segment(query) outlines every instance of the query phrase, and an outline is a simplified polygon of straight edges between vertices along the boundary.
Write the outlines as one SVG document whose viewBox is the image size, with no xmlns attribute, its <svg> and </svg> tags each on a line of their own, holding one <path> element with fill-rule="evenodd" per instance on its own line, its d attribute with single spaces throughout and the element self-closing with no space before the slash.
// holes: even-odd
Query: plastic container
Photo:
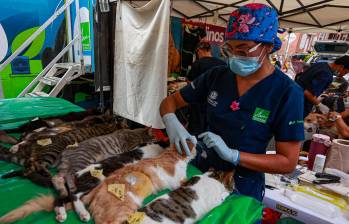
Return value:
<svg viewBox="0 0 349 224">
<path fill-rule="evenodd" d="M 322 173 L 324 169 L 326 158 L 326 156 L 321 154 L 317 154 L 315 158 L 314 164 L 312 169 L 313 171 L 318 173 Z"/>
<path fill-rule="evenodd" d="M 331 145 L 331 140 L 329 136 L 320 134 L 314 134 L 312 138 L 312 141 L 310 147 L 308 158 L 309 158 L 308 163 L 308 169 L 311 170 L 313 169 L 313 166 L 315 158 L 317 154 L 326 155 L 327 151 Z"/>
</svg>

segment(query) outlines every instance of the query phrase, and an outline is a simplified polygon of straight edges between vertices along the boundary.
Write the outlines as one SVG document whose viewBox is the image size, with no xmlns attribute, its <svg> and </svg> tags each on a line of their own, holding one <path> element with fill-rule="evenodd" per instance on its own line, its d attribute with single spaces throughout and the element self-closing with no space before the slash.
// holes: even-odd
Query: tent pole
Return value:
<svg viewBox="0 0 349 224">
<path fill-rule="evenodd" d="M 99 5 L 100 4 L 96 3 L 94 8 L 95 10 L 95 19 L 97 28 L 96 30 L 97 32 L 96 33 L 97 39 L 96 37 L 97 43 L 96 41 L 97 53 L 97 60 L 98 64 L 97 69 L 98 75 L 99 95 L 99 107 L 98 109 L 102 112 L 104 112 L 104 95 L 103 80 L 101 68 L 101 61 L 100 48 L 101 34 L 101 30 L 100 11 Z"/>
<path fill-rule="evenodd" d="M 290 45 L 290 36 L 293 31 L 291 30 L 293 29 L 289 29 L 288 32 L 288 38 L 286 47 L 284 55 L 284 64 L 287 60 L 289 47 Z"/>
</svg>

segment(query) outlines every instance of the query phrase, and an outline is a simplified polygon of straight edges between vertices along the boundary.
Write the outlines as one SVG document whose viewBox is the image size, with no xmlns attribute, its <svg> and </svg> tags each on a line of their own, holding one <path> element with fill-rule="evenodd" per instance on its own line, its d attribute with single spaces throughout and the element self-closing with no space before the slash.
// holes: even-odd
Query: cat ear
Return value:
<svg viewBox="0 0 349 224">
<path fill-rule="evenodd" d="M 111 110 L 109 109 L 108 109 L 103 113 L 106 115 L 112 115 L 113 114 Z"/>
<path fill-rule="evenodd" d="M 148 127 L 146 127 L 146 131 L 149 136 L 154 137 L 155 137 L 154 133 L 153 132 L 152 126 Z"/>
<path fill-rule="evenodd" d="M 235 169 L 234 171 L 226 172 L 225 172 L 223 180 L 223 182 L 225 186 L 229 191 L 233 191 L 235 188 L 235 184 L 234 177 Z"/>
<path fill-rule="evenodd" d="M 234 178 L 234 171 L 226 172 L 218 170 L 213 170 L 215 169 L 210 168 L 208 176 L 215 179 L 223 184 L 224 184 L 225 188 L 230 191 L 233 191 L 235 187 Z"/>
<path fill-rule="evenodd" d="M 129 129 L 129 127 L 126 119 L 122 118 L 121 120 L 117 120 L 117 121 L 120 125 L 121 129 Z"/>
</svg>

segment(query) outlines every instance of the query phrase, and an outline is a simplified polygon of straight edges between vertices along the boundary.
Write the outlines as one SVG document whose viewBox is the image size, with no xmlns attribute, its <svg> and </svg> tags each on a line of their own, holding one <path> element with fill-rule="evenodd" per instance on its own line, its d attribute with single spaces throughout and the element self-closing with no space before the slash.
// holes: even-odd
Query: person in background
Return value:
<svg viewBox="0 0 349 224">
<path fill-rule="evenodd" d="M 303 93 L 301 88 L 281 71 L 273 66 L 269 60 L 270 54 L 280 49 L 281 42 L 277 35 L 278 25 L 278 16 L 274 9 L 266 5 L 254 3 L 242 6 L 231 13 L 227 26 L 225 38 L 225 51 L 228 55 L 229 66 L 218 66 L 201 75 L 187 86 L 164 99 L 160 106 L 160 113 L 162 117 L 171 143 L 176 145 L 178 152 L 182 154 L 182 147 L 188 156 L 190 152 L 186 141 L 191 141 L 196 147 L 197 155 L 191 163 L 205 173 L 210 168 L 226 171 L 236 170 L 234 177 L 236 189 L 242 194 L 250 196 L 262 201 L 264 194 L 265 181 L 264 172 L 273 173 L 289 173 L 294 170 L 298 160 L 301 142 L 304 138 L 303 113 Z M 207 131 L 199 135 L 200 142 L 185 129 L 174 114 L 176 110 L 193 103 L 206 104 L 206 109 L 208 126 Z M 266 148 L 273 135 L 275 138 L 276 154 L 266 155 Z"/>
<path fill-rule="evenodd" d="M 197 60 L 193 64 L 188 74 L 187 78 L 190 82 L 194 80 L 212 68 L 217 66 L 226 65 L 225 62 L 215 57 L 212 57 L 211 50 L 211 45 L 207 42 L 200 42 L 197 47 L 195 53 L 196 51 L 196 56 Z M 197 136 L 205 130 L 207 125 L 207 120 L 205 108 L 205 105 L 197 104 L 193 104 L 189 106 L 188 132 L 193 135 Z"/>
<path fill-rule="evenodd" d="M 195 51 L 197 60 L 194 62 L 189 72 L 188 71 L 187 80 L 192 81 L 199 77 L 199 76 L 215 66 L 226 65 L 226 63 L 220 59 L 212 56 L 211 51 L 211 47 L 210 43 L 203 41 L 198 44 L 198 45 Z"/>
<path fill-rule="evenodd" d="M 329 112 L 328 119 L 330 121 L 335 122 L 336 127 L 338 132 L 338 134 L 341 138 L 348 139 L 349 139 L 349 126 L 347 125 L 347 121 L 343 118 L 342 113 L 335 112 L 331 112 L 330 114 Z M 344 111 L 343 113 L 345 115 L 346 115 Z"/>
<path fill-rule="evenodd" d="M 341 97 L 345 96 L 347 92 L 349 84 L 347 80 L 343 77 L 349 72 L 349 56 L 344 56 L 336 60 L 338 64 L 342 64 L 344 68 L 342 73 L 337 71 L 336 70 L 335 75 L 336 76 L 333 80 L 326 92 L 327 93 L 331 94 L 331 93 Z"/>
<path fill-rule="evenodd" d="M 333 63 L 329 63 L 323 62 L 314 64 L 308 69 L 300 75 L 297 75 L 295 81 L 303 88 L 304 92 L 304 118 L 312 111 L 314 105 L 321 113 L 325 114 L 329 113 L 329 109 L 326 105 L 322 104 L 318 97 L 329 87 L 333 80 L 333 76 L 336 74 L 344 75 L 349 72 L 348 68 L 349 64 L 348 58 L 349 56 L 344 56 L 337 59 Z"/>
</svg>

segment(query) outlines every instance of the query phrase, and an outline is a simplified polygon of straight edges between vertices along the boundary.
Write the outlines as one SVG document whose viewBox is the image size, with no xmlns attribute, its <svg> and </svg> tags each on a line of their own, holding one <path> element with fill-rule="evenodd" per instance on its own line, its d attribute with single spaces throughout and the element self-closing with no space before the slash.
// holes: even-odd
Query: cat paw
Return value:
<svg viewBox="0 0 349 224">
<path fill-rule="evenodd" d="M 56 216 L 56 220 L 61 223 L 64 222 L 67 218 L 67 214 L 65 210 L 65 208 L 61 207 L 57 208 L 55 208 Z"/>
<path fill-rule="evenodd" d="M 61 223 L 65 222 L 65 221 L 67 218 L 67 216 L 62 214 L 58 215 L 56 215 L 56 220 Z"/>
<path fill-rule="evenodd" d="M 9 150 L 10 152 L 14 154 L 18 152 L 19 148 L 19 146 L 17 145 L 12 146 Z"/>
<path fill-rule="evenodd" d="M 90 214 L 88 213 L 90 212 L 85 211 L 83 212 L 81 212 L 77 215 L 79 215 L 81 221 L 86 222 L 88 222 L 91 218 Z"/>
</svg>

